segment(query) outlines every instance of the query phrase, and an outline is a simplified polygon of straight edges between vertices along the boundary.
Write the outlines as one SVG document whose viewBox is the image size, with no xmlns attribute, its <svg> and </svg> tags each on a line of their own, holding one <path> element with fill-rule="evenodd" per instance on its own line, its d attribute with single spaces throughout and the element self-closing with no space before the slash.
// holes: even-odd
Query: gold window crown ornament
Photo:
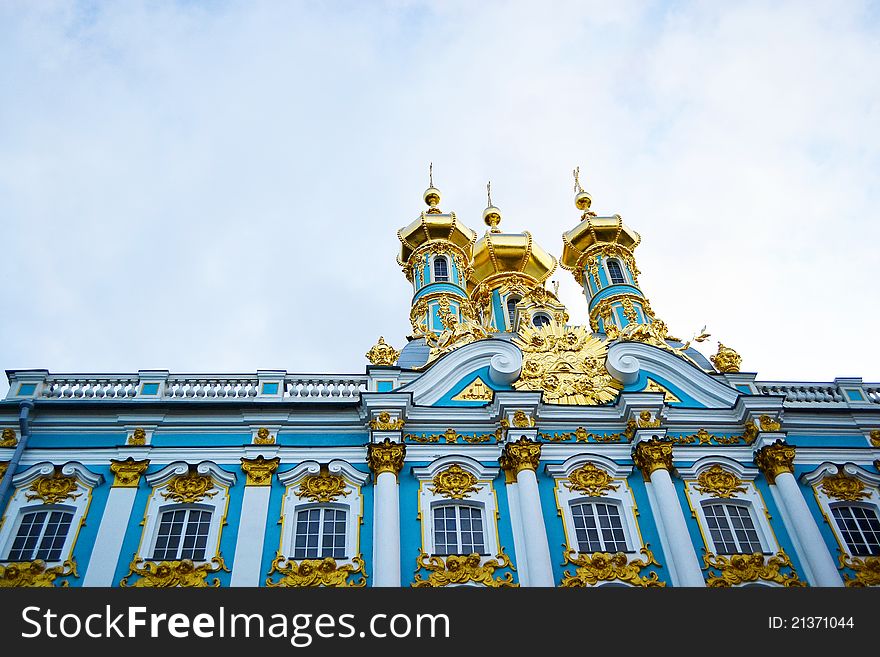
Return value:
<svg viewBox="0 0 880 657">
<path fill-rule="evenodd" d="M 315 502 L 326 503 L 335 501 L 337 498 L 346 496 L 350 494 L 347 483 L 342 475 L 330 473 L 326 467 L 322 466 L 318 474 L 307 476 L 300 482 L 300 486 L 296 493 L 300 498 L 308 499 Z"/>
<path fill-rule="evenodd" d="M 429 488 L 433 493 L 449 499 L 464 499 L 477 492 L 483 488 L 476 485 L 478 481 L 474 475 L 457 464 L 453 464 L 435 475 Z"/>
<path fill-rule="evenodd" d="M 828 497 L 839 500 L 848 501 L 860 501 L 871 497 L 871 492 L 867 490 L 865 484 L 859 479 L 839 470 L 837 474 L 825 476 L 821 481 L 819 487 Z"/>
<path fill-rule="evenodd" d="M 55 470 L 51 475 L 38 477 L 31 485 L 30 490 L 25 495 L 27 500 L 34 500 L 39 499 L 45 504 L 56 504 L 68 499 L 75 499 L 83 493 L 78 491 L 79 485 L 74 475 L 62 475 L 60 466 L 55 466 Z"/>
<path fill-rule="evenodd" d="M 380 336 L 377 343 L 364 355 L 372 365 L 389 366 L 393 366 L 400 356 L 400 352 L 396 350 L 385 342 L 383 336 Z"/>
<path fill-rule="evenodd" d="M 718 498 L 731 498 L 736 497 L 738 493 L 745 493 L 747 490 L 742 481 L 736 474 L 726 470 L 721 466 L 717 464 L 704 471 L 700 474 L 694 487 L 697 491 Z"/>
<path fill-rule="evenodd" d="M 615 483 L 612 477 L 604 470 L 595 466 L 592 462 L 588 462 L 570 473 L 567 481 L 563 483 L 570 490 L 576 491 L 592 497 L 601 497 L 610 491 L 615 491 L 619 488 L 619 484 Z"/>
<path fill-rule="evenodd" d="M 190 466 L 188 474 L 174 476 L 168 483 L 165 490 L 161 493 L 164 499 L 180 503 L 195 503 L 207 497 L 212 498 L 219 492 L 215 487 L 212 475 L 202 475 L 195 470 L 194 466 Z"/>
</svg>

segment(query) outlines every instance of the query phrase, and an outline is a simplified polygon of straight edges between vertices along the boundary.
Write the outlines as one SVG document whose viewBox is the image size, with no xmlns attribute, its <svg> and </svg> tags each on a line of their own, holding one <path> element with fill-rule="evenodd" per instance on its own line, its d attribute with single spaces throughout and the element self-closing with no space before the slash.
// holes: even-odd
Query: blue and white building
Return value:
<svg viewBox="0 0 880 657">
<path fill-rule="evenodd" d="M 59 374 L 44 370 L 8 370 L 10 390 L 0 405 L 0 586 L 598 586 L 868 586 L 880 584 L 880 386 L 849 377 L 827 382 L 762 381 L 740 369 L 740 356 L 722 344 L 711 359 L 669 333 L 642 291 L 635 254 L 641 238 L 617 216 L 596 216 L 586 191 L 576 195 L 580 221 L 562 236 L 560 261 L 524 233 L 501 232 L 501 212 L 491 204 L 482 215 L 489 229 L 482 237 L 440 206 L 440 192 L 431 186 L 424 196 L 428 208 L 398 233 L 400 266 L 413 288 L 410 339 L 399 351 L 381 339 L 367 354 L 370 364 L 352 374 L 296 374 L 281 370 L 218 374 L 181 374 L 146 369 L 132 374 Z M 547 282 L 559 265 L 577 278 L 589 303 L 588 317 L 572 317 Z"/>
</svg>

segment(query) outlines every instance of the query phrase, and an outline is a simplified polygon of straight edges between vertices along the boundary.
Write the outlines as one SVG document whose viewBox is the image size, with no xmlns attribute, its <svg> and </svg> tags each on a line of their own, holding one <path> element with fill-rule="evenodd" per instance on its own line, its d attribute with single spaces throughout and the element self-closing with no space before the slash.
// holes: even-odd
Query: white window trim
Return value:
<svg viewBox="0 0 880 657">
<path fill-rule="evenodd" d="M 552 464 L 545 467 L 546 472 L 555 480 L 555 493 L 558 513 L 562 518 L 567 551 L 572 550 L 576 553 L 580 553 L 572 510 L 572 505 L 580 502 L 614 504 L 619 511 L 627 547 L 625 554 L 630 555 L 638 554 L 640 549 L 645 547 L 636 519 L 637 508 L 632 491 L 628 484 L 627 478 L 632 470 L 631 466 L 621 465 L 606 457 L 590 453 L 574 455 L 561 464 Z M 617 486 L 617 490 L 609 490 L 602 496 L 588 496 L 581 492 L 569 489 L 565 484 L 570 474 L 588 462 L 608 473 Z"/>
<path fill-rule="evenodd" d="M 327 466 L 328 471 L 333 474 L 342 476 L 351 491 L 347 495 L 339 496 L 333 502 L 322 503 L 298 495 L 299 485 L 305 477 L 319 474 L 322 466 L 316 461 L 306 461 L 294 468 L 276 475 L 285 488 L 285 492 L 282 503 L 282 514 L 280 522 L 282 526 L 279 549 L 280 554 L 290 560 L 295 560 L 293 556 L 295 544 L 297 513 L 302 510 L 322 507 L 346 510 L 346 559 L 335 559 L 338 565 L 352 564 L 354 557 L 360 556 L 360 530 L 363 520 L 363 497 L 361 488 L 369 480 L 369 474 L 359 471 L 346 461 L 340 460 L 331 460 Z"/>
<path fill-rule="evenodd" d="M 814 494 L 826 521 L 831 529 L 841 551 L 851 557 L 864 558 L 864 555 L 854 555 L 845 540 L 832 513 L 832 509 L 837 506 L 854 506 L 871 507 L 880 517 L 880 475 L 872 473 L 853 463 L 846 463 L 841 467 L 829 462 L 824 462 L 811 472 L 804 474 L 801 479 L 813 488 Z M 837 475 L 841 470 L 845 474 L 856 478 L 866 485 L 866 492 L 870 493 L 869 497 L 856 502 L 844 501 L 832 498 L 822 491 L 821 482 L 827 476 Z"/>
<path fill-rule="evenodd" d="M 523 297 L 518 292 L 514 292 L 510 292 L 504 297 L 503 302 L 504 322 L 508 332 L 515 332 L 519 323 L 520 309 L 516 306 L 523 301 Z M 515 299 L 514 312 L 512 318 L 509 309 L 509 300 Z"/>
<path fill-rule="evenodd" d="M 632 285 L 632 281 L 629 279 L 627 267 L 624 264 L 619 258 L 611 256 L 613 257 L 607 257 L 602 259 L 602 265 L 604 269 L 608 283 L 608 286 L 626 284 Z M 616 260 L 621 269 L 621 272 L 624 280 L 623 283 L 614 283 L 612 279 L 608 265 L 609 260 Z"/>
<path fill-rule="evenodd" d="M 485 553 L 481 554 L 481 563 L 494 558 L 499 554 L 500 542 L 498 531 L 498 507 L 493 482 L 499 471 L 497 467 L 486 467 L 472 458 L 459 455 L 449 455 L 437 459 L 427 466 L 412 468 L 413 475 L 419 482 L 419 517 L 421 521 L 422 549 L 428 555 L 437 555 L 434 540 L 434 509 L 441 506 L 458 505 L 477 507 L 481 510 Z M 469 494 L 465 499 L 450 499 L 431 490 L 433 477 L 452 465 L 458 465 L 476 478 L 478 490 Z"/>
<path fill-rule="evenodd" d="M 708 456 L 698 460 L 690 468 L 676 468 L 685 483 L 685 490 L 692 511 L 697 520 L 707 551 L 713 554 L 725 554 L 718 551 L 712 539 L 704 509 L 704 504 L 725 503 L 747 508 L 762 548 L 762 553 L 766 555 L 776 554 L 781 549 L 769 522 L 767 506 L 754 482 L 760 472 L 755 468 L 749 468 L 732 459 L 716 456 Z M 705 492 L 698 491 L 695 487 L 699 476 L 714 465 L 718 465 L 733 473 L 741 480 L 746 491 L 736 493 L 730 498 L 719 498 Z"/>
<path fill-rule="evenodd" d="M 159 471 L 144 477 L 153 490 L 147 502 L 143 524 L 144 526 L 135 559 L 141 558 L 145 561 L 154 561 L 153 556 L 158 536 L 159 520 L 163 512 L 174 509 L 193 508 L 211 511 L 211 519 L 204 559 L 193 562 L 197 564 L 209 563 L 214 558 L 220 556 L 220 543 L 223 525 L 225 526 L 229 500 L 229 488 L 236 482 L 236 474 L 221 469 L 216 463 L 205 461 L 200 463 L 195 467 L 197 474 L 210 475 L 218 492 L 212 497 L 206 497 L 193 503 L 181 503 L 165 499 L 162 494 L 168 482 L 175 476 L 187 475 L 190 466 L 185 462 L 179 461 L 171 464 Z"/>
<path fill-rule="evenodd" d="M 74 492 L 79 494 L 74 499 L 69 498 L 54 504 L 44 504 L 39 499 L 29 500 L 26 495 L 30 490 L 30 486 L 38 477 L 54 475 L 55 465 L 48 462 L 42 462 L 16 474 L 11 481 L 15 491 L 0 522 L 0 559 L 6 560 L 13 544 L 24 515 L 29 512 L 43 510 L 64 510 L 73 512 L 73 517 L 58 560 L 45 562 L 48 567 L 59 565 L 71 558 L 79 532 L 86 518 L 91 501 L 93 489 L 104 481 L 103 475 L 92 472 L 79 462 L 66 462 L 60 469 L 62 475 L 76 477 L 77 488 Z"/>
<path fill-rule="evenodd" d="M 444 255 L 435 255 L 431 257 L 430 264 L 430 271 L 431 283 L 457 283 L 453 278 L 451 262 L 449 257 Z M 435 261 L 441 258 L 446 260 L 447 276 L 446 281 L 437 280 L 436 276 Z"/>
</svg>

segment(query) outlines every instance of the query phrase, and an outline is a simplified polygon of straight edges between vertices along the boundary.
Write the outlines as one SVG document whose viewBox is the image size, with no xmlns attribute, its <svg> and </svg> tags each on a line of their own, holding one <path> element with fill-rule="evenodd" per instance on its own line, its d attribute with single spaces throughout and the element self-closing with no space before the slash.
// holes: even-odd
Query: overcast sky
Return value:
<svg viewBox="0 0 880 657">
<path fill-rule="evenodd" d="M 743 355 L 743 368 L 766 380 L 829 381 L 839 375 L 880 381 L 877 269 L 880 232 L 880 4 L 853 1 L 818 3 L 462 2 L 199 2 L 0 2 L 0 111 L 1 369 L 46 368 L 54 372 L 127 372 L 158 367 L 178 372 L 363 372 L 366 352 L 380 334 L 399 348 L 408 332 L 411 289 L 396 263 L 397 230 L 419 215 L 431 160 L 442 205 L 480 233 L 488 179 L 506 231 L 530 230 L 542 247 L 559 257 L 562 233 L 578 223 L 570 172 L 576 165 L 600 215 L 617 213 L 644 238 L 636 253 L 642 289 L 674 335 L 687 338 L 702 327 Z M 586 303 L 571 274 L 559 269 L 560 293 L 575 323 L 586 323 Z M 717 343 L 700 346 L 709 356 Z"/>
</svg>

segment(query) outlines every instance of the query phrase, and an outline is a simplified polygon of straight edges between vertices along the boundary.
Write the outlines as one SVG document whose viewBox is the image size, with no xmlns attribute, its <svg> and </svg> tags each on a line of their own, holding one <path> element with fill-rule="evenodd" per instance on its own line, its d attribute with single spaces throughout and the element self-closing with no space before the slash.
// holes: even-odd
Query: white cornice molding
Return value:
<svg viewBox="0 0 880 657">
<path fill-rule="evenodd" d="M 145 479 L 149 485 L 154 487 L 160 486 L 168 481 L 175 476 L 186 475 L 189 471 L 189 464 L 185 461 L 176 461 L 154 473 L 146 475 Z M 215 463 L 210 461 L 202 461 L 196 467 L 196 472 L 201 475 L 209 475 L 215 480 L 228 487 L 234 485 L 236 478 L 235 473 L 224 470 Z"/>
<path fill-rule="evenodd" d="M 752 481 L 759 475 L 759 469 L 743 465 L 741 461 L 723 455 L 711 454 L 698 459 L 690 466 L 685 468 L 680 467 L 676 467 L 678 474 L 685 479 L 695 479 L 704 471 L 715 465 L 722 465 L 743 480 Z"/>
<path fill-rule="evenodd" d="M 310 460 L 299 464 L 295 468 L 277 474 L 277 478 L 283 485 L 288 486 L 296 483 L 307 476 L 320 474 L 321 465 L 318 461 Z M 347 480 L 360 486 L 364 485 L 369 480 L 370 474 L 358 470 L 346 461 L 339 459 L 335 459 L 330 461 L 327 467 L 330 473 L 342 475 Z"/>
<path fill-rule="evenodd" d="M 842 472 L 858 479 L 863 483 L 869 486 L 874 487 L 880 486 L 880 475 L 871 472 L 851 462 L 844 463 L 842 466 L 828 461 L 822 463 L 814 470 L 801 476 L 801 481 L 811 486 L 818 483 L 827 476 L 832 476 Z"/>
<path fill-rule="evenodd" d="M 62 465 L 60 469 L 61 474 L 65 476 L 73 476 L 79 481 L 92 488 L 102 483 L 104 478 L 101 474 L 93 472 L 84 466 L 81 462 L 72 460 Z M 55 471 L 55 464 L 47 461 L 43 461 L 32 466 L 14 476 L 12 482 L 15 487 L 19 487 L 30 483 L 42 476 L 51 476 Z"/>
<path fill-rule="evenodd" d="M 501 469 L 497 467 L 487 467 L 483 465 L 478 461 L 468 456 L 459 453 L 457 454 L 450 454 L 436 459 L 427 466 L 412 468 L 412 472 L 415 478 L 421 480 L 433 479 L 434 476 L 447 467 L 456 464 L 472 474 L 479 480 L 493 480 Z"/>
<path fill-rule="evenodd" d="M 574 455 L 570 457 L 560 464 L 547 464 L 544 469 L 550 476 L 556 479 L 567 477 L 575 470 L 589 461 L 605 470 L 614 478 L 626 478 L 632 471 L 633 467 L 629 464 L 620 464 L 604 455 L 593 452 L 585 452 Z"/>
</svg>

